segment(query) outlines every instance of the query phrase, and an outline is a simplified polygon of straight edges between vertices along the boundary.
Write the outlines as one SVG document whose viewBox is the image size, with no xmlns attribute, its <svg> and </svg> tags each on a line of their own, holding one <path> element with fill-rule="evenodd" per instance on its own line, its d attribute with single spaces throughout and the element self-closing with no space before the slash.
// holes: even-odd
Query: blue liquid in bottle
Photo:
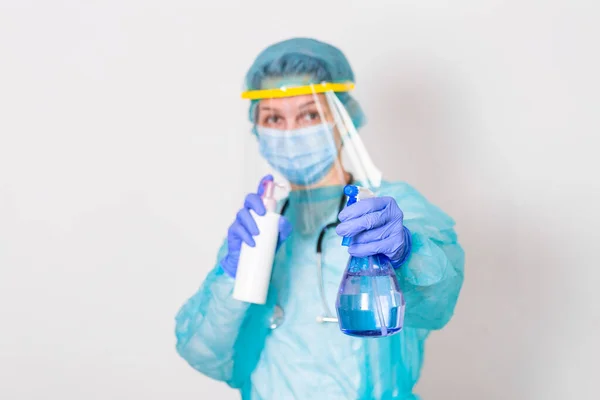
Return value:
<svg viewBox="0 0 600 400">
<path fill-rule="evenodd" d="M 389 336 L 400 331 L 403 325 L 405 302 L 399 287 L 395 272 L 388 259 L 383 254 L 367 257 L 351 257 L 340 287 L 336 304 L 338 318 L 341 331 L 347 335 L 365 337 L 382 337 Z"/>
<path fill-rule="evenodd" d="M 340 286 L 336 303 L 336 307 L 340 329 L 344 333 L 351 336 L 368 337 L 382 337 L 389 336 L 400 331 L 403 327 L 405 304 L 404 298 L 399 286 L 395 271 L 387 257 L 383 255 L 379 254 L 367 257 L 350 257 L 349 261 Z M 349 196 L 347 207 L 357 201 L 359 190 L 356 186 L 347 185 L 344 192 Z M 344 238 L 342 245 L 350 246 L 351 238 Z"/>
</svg>

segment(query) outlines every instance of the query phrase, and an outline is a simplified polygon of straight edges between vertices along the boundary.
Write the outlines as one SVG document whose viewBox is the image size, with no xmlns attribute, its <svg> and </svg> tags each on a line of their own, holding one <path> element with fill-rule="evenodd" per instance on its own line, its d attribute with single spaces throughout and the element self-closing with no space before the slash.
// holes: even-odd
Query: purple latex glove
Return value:
<svg viewBox="0 0 600 400">
<path fill-rule="evenodd" d="M 412 245 L 410 232 L 403 224 L 403 213 L 393 197 L 376 197 L 363 200 L 349 206 L 340 212 L 339 217 L 340 223 L 336 229 L 337 235 L 352 237 L 349 253 L 354 256 L 363 257 L 378 254 L 382 254 L 388 257 L 395 268 L 399 267 L 408 257 Z"/>
<path fill-rule="evenodd" d="M 264 182 L 273 180 L 273 175 L 267 175 L 261 179 L 258 188 L 257 193 L 251 193 L 246 196 L 243 208 L 237 213 L 235 221 L 233 222 L 228 231 L 227 241 L 228 245 L 228 252 L 225 257 L 221 260 L 220 264 L 224 271 L 230 276 L 235 278 L 239 260 L 242 243 L 246 243 L 249 247 L 255 247 L 255 240 L 252 238 L 260 233 L 258 228 L 250 212 L 252 209 L 258 216 L 264 216 L 266 212 L 261 196 L 264 190 Z M 279 222 L 279 232 L 278 245 L 286 239 L 291 233 L 292 227 L 288 220 L 282 216 Z"/>
</svg>

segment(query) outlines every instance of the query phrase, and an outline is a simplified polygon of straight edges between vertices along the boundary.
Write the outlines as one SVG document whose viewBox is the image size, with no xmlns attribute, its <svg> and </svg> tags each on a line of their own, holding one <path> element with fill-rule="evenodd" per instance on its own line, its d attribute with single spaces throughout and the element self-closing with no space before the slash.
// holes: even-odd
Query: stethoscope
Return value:
<svg viewBox="0 0 600 400">
<path fill-rule="evenodd" d="M 319 323 L 337 323 L 338 319 L 331 311 L 327 303 L 325 292 L 325 287 L 323 277 L 323 241 L 327 231 L 338 226 L 340 222 L 336 220 L 324 226 L 319 233 L 316 245 L 317 265 L 317 270 L 319 285 L 319 289 L 323 310 L 323 315 L 317 316 L 316 321 Z M 270 328 L 275 329 L 283 323 L 285 315 L 283 308 L 276 304 L 270 322 Z M 339 205 L 338 214 L 342 211 L 346 203 L 346 196 L 342 194 Z M 281 209 L 280 215 L 284 215 L 289 205 L 289 200 L 286 199 Z"/>
</svg>

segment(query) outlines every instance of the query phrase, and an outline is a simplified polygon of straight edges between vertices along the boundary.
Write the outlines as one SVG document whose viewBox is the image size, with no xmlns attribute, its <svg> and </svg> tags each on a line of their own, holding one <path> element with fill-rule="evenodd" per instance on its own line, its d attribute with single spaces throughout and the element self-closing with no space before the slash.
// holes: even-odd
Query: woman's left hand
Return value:
<svg viewBox="0 0 600 400">
<path fill-rule="evenodd" d="M 405 261 L 410 251 L 411 245 L 410 232 L 403 224 L 403 213 L 393 197 L 376 197 L 362 200 L 342 210 L 338 217 L 341 222 L 336 229 L 336 233 L 341 236 L 353 237 L 348 251 L 352 256 L 363 257 L 378 254 L 383 254 L 391 260 L 393 266 L 397 267 Z"/>
</svg>

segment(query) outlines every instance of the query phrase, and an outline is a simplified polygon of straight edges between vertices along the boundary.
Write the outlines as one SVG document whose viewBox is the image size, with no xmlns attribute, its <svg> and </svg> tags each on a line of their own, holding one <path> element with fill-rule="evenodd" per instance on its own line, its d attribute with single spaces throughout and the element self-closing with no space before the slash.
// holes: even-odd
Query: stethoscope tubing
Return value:
<svg viewBox="0 0 600 400">
<path fill-rule="evenodd" d="M 317 322 L 323 323 L 324 322 L 337 323 L 338 319 L 331 311 L 327 303 L 325 292 L 323 274 L 323 241 L 327 231 L 338 226 L 340 222 L 337 220 L 324 226 L 319 233 L 316 245 L 317 265 L 317 269 L 319 284 L 319 289 L 324 315 L 317 317 Z M 338 213 L 342 211 L 346 203 L 346 196 L 342 194 L 339 206 Z M 282 307 L 276 305 L 276 309 L 275 313 L 279 315 L 280 320 L 283 320 L 284 311 Z M 280 215 L 284 215 L 289 206 L 289 200 L 286 199 L 281 209 Z M 280 325 L 272 321 L 271 328 L 274 329 Z"/>
</svg>

